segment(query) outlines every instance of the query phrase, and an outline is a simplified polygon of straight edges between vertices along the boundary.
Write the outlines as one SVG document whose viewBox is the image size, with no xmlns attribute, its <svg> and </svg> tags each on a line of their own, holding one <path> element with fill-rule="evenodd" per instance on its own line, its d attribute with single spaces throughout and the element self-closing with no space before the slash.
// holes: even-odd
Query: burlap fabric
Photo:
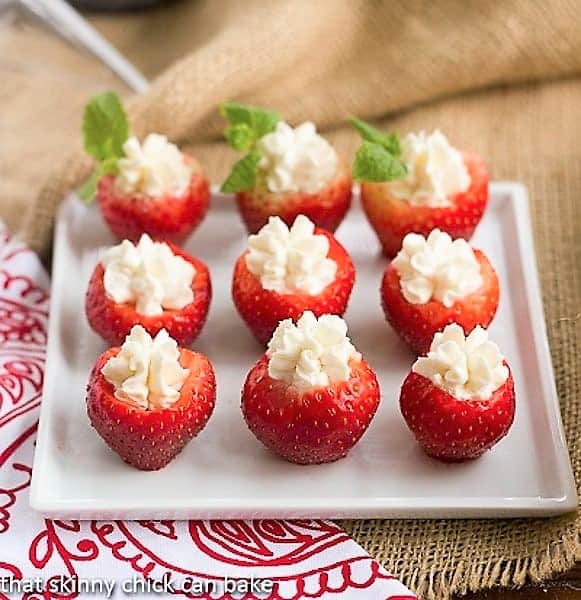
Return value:
<svg viewBox="0 0 581 600">
<path fill-rule="evenodd" d="M 350 158 L 357 142 L 354 134 L 338 124 L 349 113 L 378 118 L 382 124 L 401 130 L 441 127 L 458 146 L 480 152 L 490 164 L 493 179 L 522 180 L 530 190 L 540 273 L 552 353 L 565 428 L 577 481 L 581 481 L 581 361 L 579 357 L 581 280 L 581 218 L 578 207 L 581 202 L 581 78 L 581 32 L 578 26 L 579 2 L 537 2 L 513 0 L 502 2 L 423 2 L 303 1 L 246 2 L 184 2 L 160 11 L 116 21 L 101 19 L 97 22 L 136 61 L 152 73 L 186 49 L 192 52 L 159 78 L 147 96 L 130 100 L 131 119 L 138 134 L 157 129 L 191 148 L 217 181 L 225 174 L 234 158 L 218 138 L 217 102 L 227 97 L 276 107 L 294 121 L 310 117 L 324 125 L 339 149 Z M 581 558 L 581 518 L 571 515 L 548 520 L 410 521 L 347 521 L 343 523 L 359 542 L 423 598 L 437 598 L 498 585 L 509 586 L 546 578 L 566 569 Z M 59 166 L 37 197 L 20 200 L 14 211 L 8 190 L 22 190 L 22 162 L 0 148 L 16 170 L 5 170 L 10 189 L 0 180 L 0 214 L 20 229 L 21 236 L 40 252 L 47 252 L 54 209 L 66 190 L 86 176 L 89 163 L 71 144 L 66 149 L 66 166 Z M 75 87 L 64 127 L 76 130 L 82 95 Z M 24 151 L 22 139 L 14 135 L 14 146 Z M 55 123 L 44 124 L 45 131 L 56 131 Z"/>
</svg>

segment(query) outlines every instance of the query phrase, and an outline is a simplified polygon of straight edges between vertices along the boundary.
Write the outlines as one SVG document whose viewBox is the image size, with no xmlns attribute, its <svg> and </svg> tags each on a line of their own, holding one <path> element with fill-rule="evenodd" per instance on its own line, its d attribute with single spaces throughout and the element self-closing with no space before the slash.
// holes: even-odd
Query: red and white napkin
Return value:
<svg viewBox="0 0 581 600">
<path fill-rule="evenodd" d="M 11 238 L 4 227 L 0 224 L 0 598 L 32 598 L 104 597 L 112 587 L 111 597 L 161 598 L 173 594 L 194 598 L 264 598 L 286 600 L 303 598 L 412 600 L 416 597 L 390 575 L 343 531 L 331 522 L 318 520 L 286 521 L 150 521 L 116 522 L 47 520 L 28 507 L 28 491 L 42 389 L 49 304 L 48 278 L 38 259 L 30 250 Z M 143 586 L 143 579 L 158 582 L 156 587 Z M 239 592 L 254 583 L 254 591 Z"/>
</svg>

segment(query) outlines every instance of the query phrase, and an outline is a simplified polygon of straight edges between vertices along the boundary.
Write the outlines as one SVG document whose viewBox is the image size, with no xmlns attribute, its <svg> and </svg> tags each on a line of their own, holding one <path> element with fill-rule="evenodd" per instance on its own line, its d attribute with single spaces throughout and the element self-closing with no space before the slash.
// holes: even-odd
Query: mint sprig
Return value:
<svg viewBox="0 0 581 600">
<path fill-rule="evenodd" d="M 278 113 L 268 110 L 235 102 L 225 102 L 220 107 L 220 112 L 227 120 L 229 124 L 225 131 L 225 136 L 229 145 L 236 150 L 248 153 L 234 165 L 231 172 L 222 185 L 221 191 L 228 193 L 234 193 L 251 189 L 255 186 L 260 155 L 257 146 L 259 140 L 264 136 L 273 131 L 281 118 Z"/>
<path fill-rule="evenodd" d="M 250 149 L 255 141 L 255 134 L 251 127 L 244 123 L 240 123 L 228 127 L 225 131 L 225 136 L 229 145 L 236 150 L 243 151 Z"/>
<path fill-rule="evenodd" d="M 364 141 L 357 151 L 353 166 L 353 175 L 354 179 L 358 180 L 378 182 L 390 181 L 404 178 L 407 173 L 407 169 L 404 163 L 398 158 L 389 152 L 382 146 L 376 143 Z"/>
<path fill-rule="evenodd" d="M 120 99 L 117 94 L 110 92 L 105 92 L 92 97 L 86 106 L 84 111 L 82 129 L 84 147 L 88 154 L 94 157 L 98 162 L 94 172 L 78 191 L 79 195 L 84 201 L 89 202 L 94 198 L 98 181 L 103 175 L 111 173 L 116 174 L 118 169 L 118 160 L 124 156 L 123 145 L 129 136 L 129 124 Z"/>
<path fill-rule="evenodd" d="M 261 159 L 259 152 L 253 151 L 242 158 L 234 165 L 231 172 L 221 186 L 221 191 L 227 193 L 235 193 L 241 191 L 249 190 L 254 188 L 256 181 L 258 163 Z"/>
<path fill-rule="evenodd" d="M 380 182 L 402 179 L 407 175 L 407 167 L 401 159 L 401 147 L 399 137 L 396 133 L 386 133 L 355 117 L 351 117 L 350 123 L 362 137 L 363 141 L 356 154 L 353 166 L 353 177 L 357 180 Z"/>
<path fill-rule="evenodd" d="M 265 135 L 273 131 L 281 118 L 279 114 L 273 111 L 260 108 L 235 102 L 224 102 L 220 107 L 220 112 L 227 120 L 229 124 L 225 132 L 226 137 L 231 146 L 237 150 L 249 150 Z M 244 144 L 239 144 L 242 137 L 244 140 Z"/>
</svg>

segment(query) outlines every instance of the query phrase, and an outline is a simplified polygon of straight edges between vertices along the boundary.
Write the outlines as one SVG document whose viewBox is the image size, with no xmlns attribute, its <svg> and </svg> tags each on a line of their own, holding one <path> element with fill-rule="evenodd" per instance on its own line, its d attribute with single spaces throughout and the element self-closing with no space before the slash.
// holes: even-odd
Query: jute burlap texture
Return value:
<svg viewBox="0 0 581 600">
<path fill-rule="evenodd" d="M 157 129 L 192 148 L 215 180 L 223 176 L 234 157 L 216 137 L 221 126 L 215 104 L 227 97 L 276 107 L 294 122 L 309 117 L 326 127 L 337 147 L 350 158 L 356 145 L 355 134 L 337 125 L 349 113 L 382 119 L 383 124 L 401 130 L 441 127 L 458 146 L 480 152 L 489 162 L 494 179 L 522 180 L 529 187 L 548 328 L 564 422 L 577 481 L 581 481 L 581 366 L 579 357 L 581 280 L 579 269 L 581 222 L 578 205 L 581 201 L 581 78 L 581 32 L 577 26 L 580 3 L 509 0 L 505 2 L 453 1 L 430 2 L 288 1 L 271 2 L 197 2 L 172 9 L 185 11 L 175 21 L 191 23 L 192 52 L 159 78 L 148 95 L 130 100 L 131 121 L 137 134 Z M 500 585 L 518 585 L 563 571 L 581 557 L 581 519 L 574 514 L 559 519 L 498 521 L 346 521 L 343 526 L 365 547 L 425 599 L 448 598 L 450 594 Z M 78 150 L 71 153 L 32 203 L 21 236 L 40 252 L 47 252 L 54 209 L 66 191 L 85 177 L 90 165 Z"/>
</svg>

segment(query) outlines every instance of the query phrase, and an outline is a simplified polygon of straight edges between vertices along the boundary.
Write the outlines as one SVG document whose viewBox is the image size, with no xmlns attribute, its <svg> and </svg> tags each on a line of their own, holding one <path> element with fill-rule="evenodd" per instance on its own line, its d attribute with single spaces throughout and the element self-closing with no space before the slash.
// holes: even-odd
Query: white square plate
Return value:
<svg viewBox="0 0 581 600">
<path fill-rule="evenodd" d="M 346 458 L 328 465 L 298 466 L 283 461 L 263 448 L 246 428 L 240 412 L 240 393 L 246 374 L 262 351 L 237 314 L 229 293 L 233 263 L 245 246 L 245 232 L 232 200 L 215 194 L 211 211 L 186 248 L 207 263 L 211 271 L 214 293 L 209 319 L 194 347 L 209 356 L 216 368 L 218 387 L 217 407 L 207 426 L 167 468 L 157 472 L 141 472 L 124 464 L 103 442 L 89 424 L 85 410 L 85 388 L 90 369 L 105 345 L 89 328 L 84 313 L 84 296 L 88 280 L 103 247 L 114 243 L 96 211 L 70 196 L 60 211 L 56 230 L 50 325 L 44 391 L 31 490 L 31 506 L 50 517 L 120 519 L 362 517 L 468 517 L 549 516 L 576 509 L 577 499 L 560 417 L 537 278 L 526 189 L 517 183 L 492 184 L 490 205 L 473 241 L 486 252 L 501 278 L 501 304 L 490 331 L 513 368 L 517 394 L 517 413 L 513 428 L 505 439 L 478 461 L 446 465 L 424 456 L 403 422 L 398 409 L 399 388 L 414 359 L 386 323 L 380 307 L 378 288 L 386 261 L 357 201 L 337 234 L 351 254 L 357 266 L 357 280 L 346 317 L 353 342 L 377 372 L 382 390 L 382 403 L 367 433 Z"/>
</svg>

